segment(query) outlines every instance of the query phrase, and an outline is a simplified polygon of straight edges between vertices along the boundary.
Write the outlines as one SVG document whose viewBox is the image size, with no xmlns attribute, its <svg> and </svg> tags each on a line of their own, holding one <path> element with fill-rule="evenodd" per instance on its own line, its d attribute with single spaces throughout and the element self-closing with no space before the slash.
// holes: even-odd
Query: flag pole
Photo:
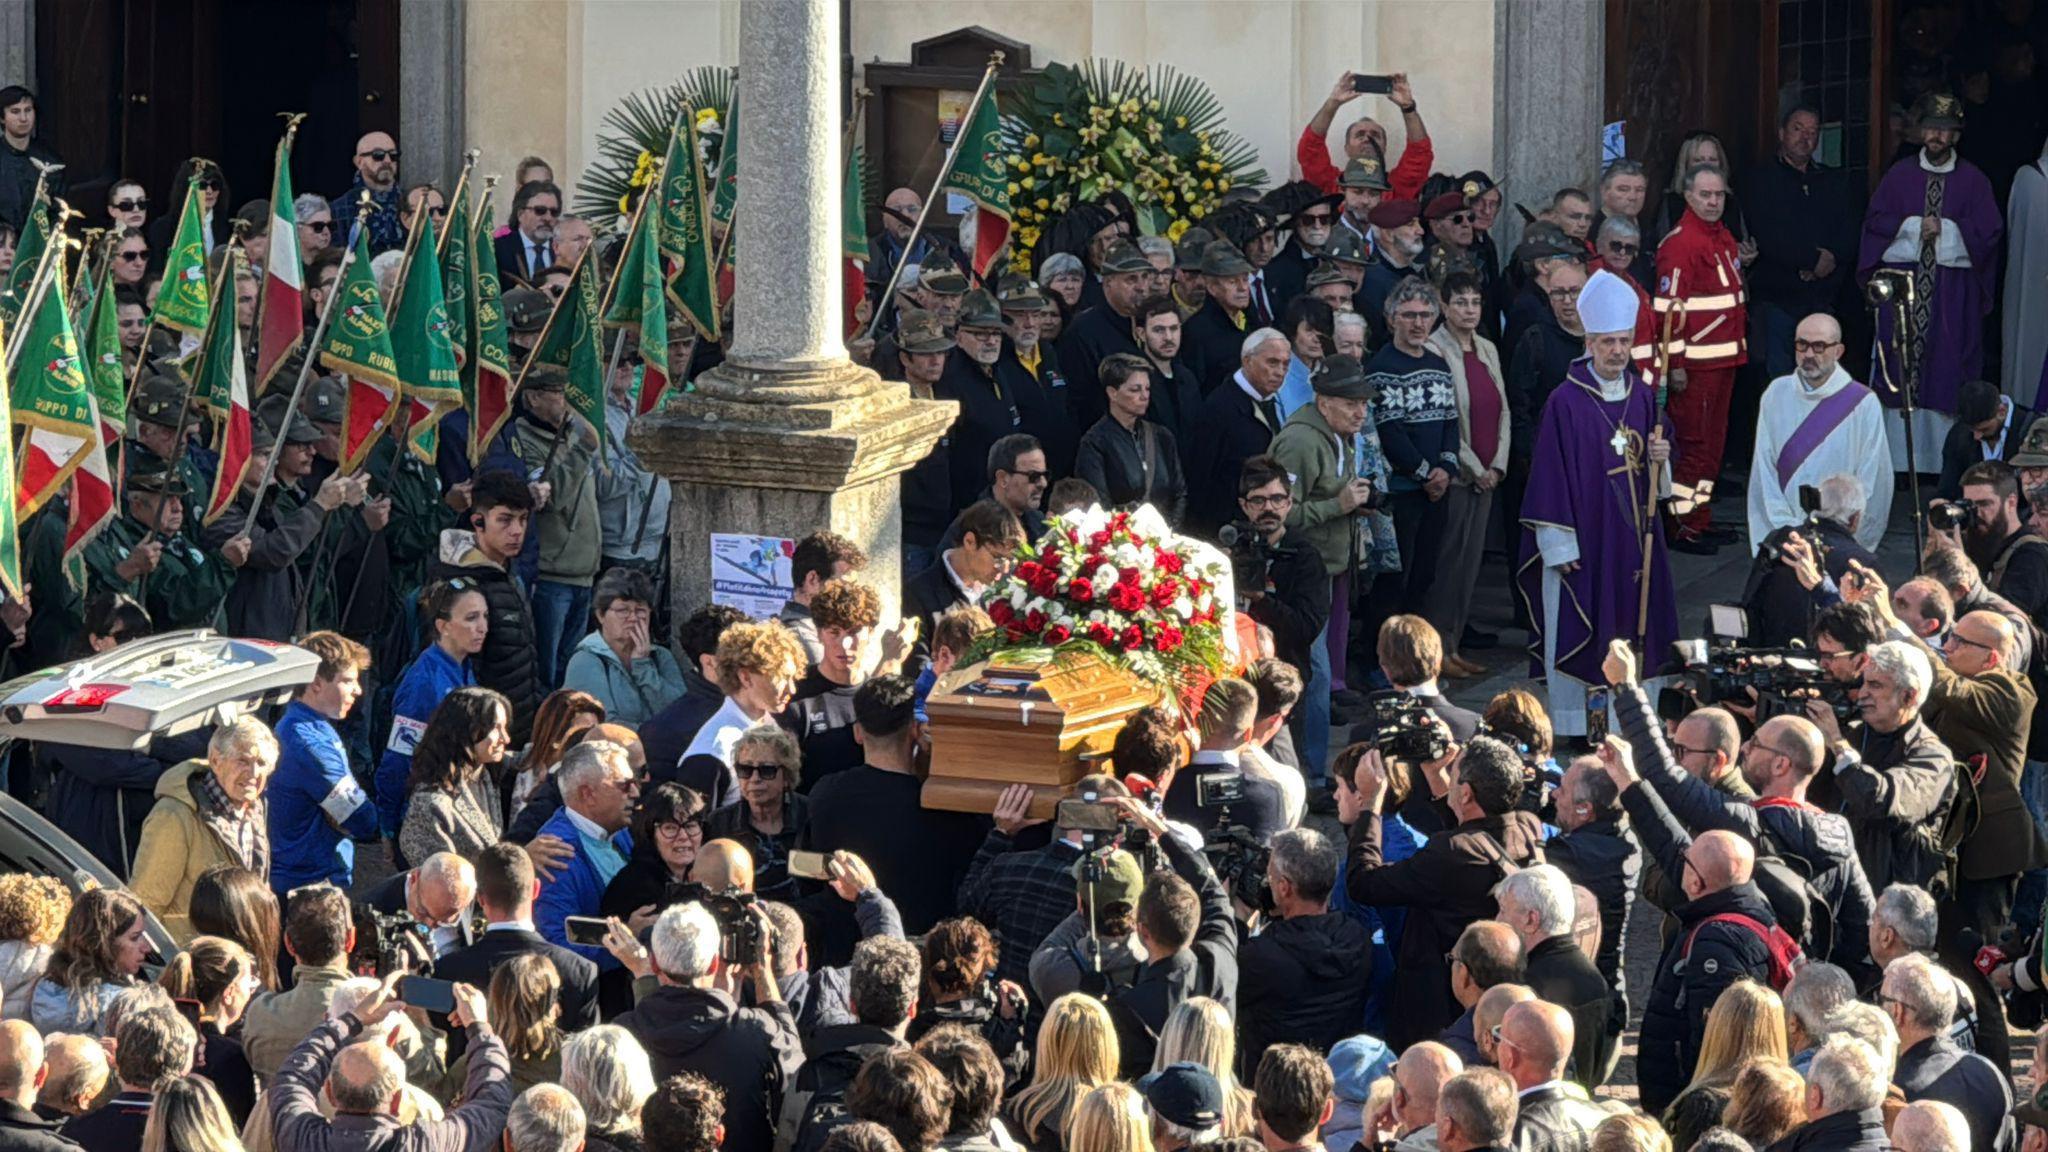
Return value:
<svg viewBox="0 0 2048 1152">
<path fill-rule="evenodd" d="M 337 290 L 330 293 L 322 308 L 286 406 L 282 423 L 276 434 L 271 451 L 265 454 L 265 462 L 249 511 L 241 528 L 233 538 L 248 538 L 263 497 L 274 476 L 275 464 L 293 416 L 297 411 L 314 362 L 330 323 L 335 305 L 340 293 L 338 289 L 354 258 L 357 236 L 373 203 L 366 188 L 361 195 L 363 203 L 353 222 L 335 281 Z"/>
<path fill-rule="evenodd" d="M 137 361 L 129 381 L 125 406 L 132 409 L 144 366 L 147 362 L 150 338 L 158 327 L 156 309 L 151 308 L 138 350 Z M 185 201 L 181 202 L 178 218 L 182 221 L 186 204 L 195 193 L 189 178 Z M 195 174 L 202 158 L 193 157 L 188 162 Z M 172 235 L 175 242 L 178 229 L 173 227 Z M 209 291 L 214 287 L 209 284 Z"/>
<path fill-rule="evenodd" d="M 903 249 L 903 256 L 897 260 L 883 291 L 876 303 L 863 339 L 873 339 L 902 274 L 903 267 L 923 230 L 934 202 L 955 165 L 969 126 L 973 121 L 982 101 L 991 90 L 996 75 L 1004 59 L 1004 52 L 992 52 L 980 85 L 964 113 L 952 144 L 948 148 L 929 194 L 924 200 Z"/>
<path fill-rule="evenodd" d="M 480 149 L 471 148 L 464 155 L 464 162 L 453 191 L 447 199 L 450 205 L 467 196 L 468 192 L 467 186 L 473 169 L 481 155 Z M 437 237 L 435 256 L 439 258 L 448 241 L 449 232 L 444 230 Z"/>
<path fill-rule="evenodd" d="M 52 227 L 51 241 L 40 256 L 31 281 L 30 293 L 17 315 L 17 329 L 23 326 L 19 318 L 32 317 L 47 294 L 52 280 L 51 267 L 53 256 L 61 251 L 64 241 L 62 237 L 64 222 L 76 213 L 60 201 L 52 201 L 57 217 Z M 24 346 L 18 337 L 6 348 L 4 366 L 10 389 L 14 369 Z"/>
</svg>

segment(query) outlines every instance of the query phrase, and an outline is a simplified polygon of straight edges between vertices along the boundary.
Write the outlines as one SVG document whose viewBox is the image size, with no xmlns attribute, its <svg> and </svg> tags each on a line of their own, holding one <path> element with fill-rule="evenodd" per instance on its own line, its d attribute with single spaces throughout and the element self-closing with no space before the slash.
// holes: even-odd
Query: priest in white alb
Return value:
<svg viewBox="0 0 2048 1152">
<path fill-rule="evenodd" d="M 1773 530 L 1805 521 L 1798 496 L 1801 485 L 1819 486 L 1824 477 L 1847 473 L 1862 480 L 1868 503 L 1855 531 L 1857 542 L 1874 552 L 1886 528 L 1893 488 L 1890 453 L 1882 404 L 1870 389 L 1854 380 L 1838 363 L 1843 347 L 1840 325 L 1830 316 L 1817 312 L 1801 321 L 1795 332 L 1796 372 L 1774 380 L 1762 395 L 1748 495 L 1748 526 L 1752 553 Z"/>
</svg>

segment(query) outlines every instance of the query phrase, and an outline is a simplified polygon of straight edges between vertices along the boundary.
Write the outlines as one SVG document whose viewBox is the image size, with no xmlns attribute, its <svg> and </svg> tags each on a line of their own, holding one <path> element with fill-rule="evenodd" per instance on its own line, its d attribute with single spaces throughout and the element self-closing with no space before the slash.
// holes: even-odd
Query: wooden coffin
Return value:
<svg viewBox="0 0 2048 1152">
<path fill-rule="evenodd" d="M 1051 820 L 1059 800 L 1071 793 L 1074 782 L 1095 769 L 1094 762 L 1106 758 L 1125 718 L 1160 700 L 1158 689 L 1109 664 L 1090 657 L 1067 658 L 1053 664 L 983 663 L 951 673 L 936 686 L 927 702 L 931 748 L 929 773 L 921 794 L 924 808 L 990 813 L 1004 788 L 1020 783 L 1033 786 L 1032 817 Z"/>
</svg>

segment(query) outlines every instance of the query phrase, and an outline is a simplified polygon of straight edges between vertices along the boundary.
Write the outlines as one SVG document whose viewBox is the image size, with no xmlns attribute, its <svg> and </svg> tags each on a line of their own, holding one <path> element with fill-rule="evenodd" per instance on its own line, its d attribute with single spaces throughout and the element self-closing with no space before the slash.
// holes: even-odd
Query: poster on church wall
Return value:
<svg viewBox="0 0 2048 1152">
<path fill-rule="evenodd" d="M 710 555 L 713 603 L 736 607 L 755 620 L 773 618 L 788 600 L 793 588 L 791 564 L 796 541 L 792 539 L 742 534 L 712 533 Z"/>
<path fill-rule="evenodd" d="M 938 94 L 937 112 L 940 148 L 949 150 L 960 131 L 976 93 L 969 91 L 941 90 Z M 946 195 L 945 210 L 949 216 L 959 217 L 973 208 L 972 201 L 960 192 L 949 190 Z"/>
</svg>

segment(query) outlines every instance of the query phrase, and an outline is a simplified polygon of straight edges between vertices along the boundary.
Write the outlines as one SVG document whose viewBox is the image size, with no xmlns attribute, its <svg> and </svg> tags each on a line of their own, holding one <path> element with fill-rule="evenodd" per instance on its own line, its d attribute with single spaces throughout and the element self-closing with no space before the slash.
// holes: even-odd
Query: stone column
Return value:
<svg viewBox="0 0 2048 1152">
<path fill-rule="evenodd" d="M 735 294 L 727 361 L 656 412 L 635 421 L 628 440 L 644 462 L 675 486 L 670 525 L 673 600 L 678 620 L 712 600 L 709 536 L 717 531 L 797 538 L 819 530 L 833 530 L 858 542 L 872 558 L 864 577 L 879 588 L 891 616 L 899 600 L 901 531 L 897 478 L 929 452 L 957 415 L 956 403 L 914 399 L 905 383 L 887 382 L 847 359 L 843 338 L 841 230 L 840 79 L 833 5 L 816 0 L 745 0 L 741 9 L 739 96 L 745 120 L 736 216 Z"/>
<path fill-rule="evenodd" d="M 1586 0 L 1496 0 L 1495 179 L 1511 174 L 1513 181 L 1504 191 L 1508 201 L 1534 205 L 1556 188 L 1589 186 L 1599 173 L 1604 84 L 1604 5 Z M 1494 237 L 1504 257 L 1519 243 L 1521 228 L 1519 214 L 1505 204 Z"/>
</svg>

